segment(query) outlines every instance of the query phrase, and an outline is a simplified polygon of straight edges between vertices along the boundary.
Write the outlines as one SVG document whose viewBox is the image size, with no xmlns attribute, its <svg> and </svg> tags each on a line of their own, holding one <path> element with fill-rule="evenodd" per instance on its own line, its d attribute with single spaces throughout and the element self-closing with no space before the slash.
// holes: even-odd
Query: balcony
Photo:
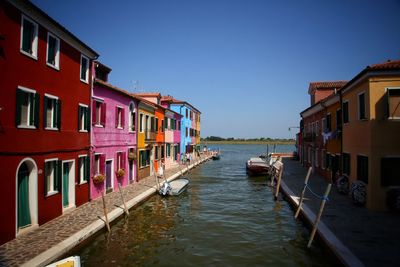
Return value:
<svg viewBox="0 0 400 267">
<path fill-rule="evenodd" d="M 145 141 L 155 141 L 156 137 L 156 135 L 155 131 L 152 131 L 148 130 L 150 131 L 145 131 Z"/>
</svg>

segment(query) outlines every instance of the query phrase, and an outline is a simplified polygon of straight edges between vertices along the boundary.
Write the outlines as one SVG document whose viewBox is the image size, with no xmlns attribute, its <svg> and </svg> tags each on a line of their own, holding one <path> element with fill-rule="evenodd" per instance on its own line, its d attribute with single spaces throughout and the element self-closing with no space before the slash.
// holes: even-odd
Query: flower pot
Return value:
<svg viewBox="0 0 400 267">
<path fill-rule="evenodd" d="M 94 176 L 93 177 L 92 179 L 94 184 L 100 184 L 104 182 L 105 178 L 106 177 L 102 174 L 98 174 Z"/>
<path fill-rule="evenodd" d="M 120 169 L 116 172 L 117 178 L 121 178 L 124 177 L 125 173 L 125 170 L 124 169 Z"/>
</svg>

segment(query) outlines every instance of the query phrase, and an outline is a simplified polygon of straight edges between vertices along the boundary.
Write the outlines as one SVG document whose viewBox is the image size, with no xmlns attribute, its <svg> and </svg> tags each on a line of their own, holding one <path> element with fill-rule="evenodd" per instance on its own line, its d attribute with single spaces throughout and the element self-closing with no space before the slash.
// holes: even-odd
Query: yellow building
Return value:
<svg viewBox="0 0 400 267">
<path fill-rule="evenodd" d="M 155 127 L 155 110 L 156 108 L 154 104 L 144 99 L 140 98 L 136 96 L 139 100 L 138 111 L 137 143 L 138 173 L 138 178 L 139 180 L 154 174 L 154 144 L 156 140 Z"/>
<path fill-rule="evenodd" d="M 400 186 L 400 61 L 392 61 L 367 67 L 342 88 L 341 92 L 342 104 L 343 130 L 342 164 L 343 172 L 347 174 L 351 183 L 355 181 L 363 181 L 366 186 L 366 207 L 373 210 L 383 210 L 387 209 L 386 199 L 387 193 L 392 187 Z"/>
</svg>

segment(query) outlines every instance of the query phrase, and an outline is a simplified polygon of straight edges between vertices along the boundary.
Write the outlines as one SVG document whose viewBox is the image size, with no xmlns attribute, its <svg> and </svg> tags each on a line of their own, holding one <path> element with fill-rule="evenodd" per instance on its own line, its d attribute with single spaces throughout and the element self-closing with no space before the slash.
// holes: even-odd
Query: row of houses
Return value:
<svg viewBox="0 0 400 267">
<path fill-rule="evenodd" d="M 368 66 L 349 81 L 310 82 L 308 91 L 311 101 L 311 106 L 301 112 L 300 132 L 297 137 L 300 160 L 305 166 L 310 166 L 328 181 L 335 182 L 340 177 L 347 176 L 350 186 L 360 185 L 365 188 L 365 204 L 368 209 L 382 211 L 388 209 L 388 195 L 391 190 L 396 190 L 400 185 L 400 60 L 396 60 Z"/>
<path fill-rule="evenodd" d="M 3 191 L 0 195 L 0 245 L 89 201 L 155 173 L 162 164 L 166 168 L 177 166 L 183 155 L 198 156 L 200 138 L 200 111 L 188 102 L 178 100 L 170 96 L 163 96 L 159 93 L 132 93 L 110 84 L 107 79 L 112 69 L 99 62 L 96 52 L 31 2 L 19 0 L 0 1 L 0 137 L 0 168 L 1 172 L 0 187 Z"/>
</svg>

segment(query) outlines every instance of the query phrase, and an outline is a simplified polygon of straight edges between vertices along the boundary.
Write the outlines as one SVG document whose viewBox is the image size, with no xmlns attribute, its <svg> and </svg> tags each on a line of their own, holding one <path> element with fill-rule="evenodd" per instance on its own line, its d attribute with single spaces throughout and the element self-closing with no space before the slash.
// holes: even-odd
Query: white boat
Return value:
<svg viewBox="0 0 400 267">
<path fill-rule="evenodd" d="M 164 196 L 171 195 L 171 196 L 175 196 L 179 195 L 186 190 L 187 187 L 189 183 L 189 180 L 185 178 L 180 178 L 169 182 L 164 182 L 164 183 L 161 187 L 159 193 Z"/>
<path fill-rule="evenodd" d="M 78 256 L 73 256 L 66 258 L 51 264 L 45 266 L 48 267 L 79 267 L 81 266 L 80 261 L 80 257 Z"/>
</svg>

